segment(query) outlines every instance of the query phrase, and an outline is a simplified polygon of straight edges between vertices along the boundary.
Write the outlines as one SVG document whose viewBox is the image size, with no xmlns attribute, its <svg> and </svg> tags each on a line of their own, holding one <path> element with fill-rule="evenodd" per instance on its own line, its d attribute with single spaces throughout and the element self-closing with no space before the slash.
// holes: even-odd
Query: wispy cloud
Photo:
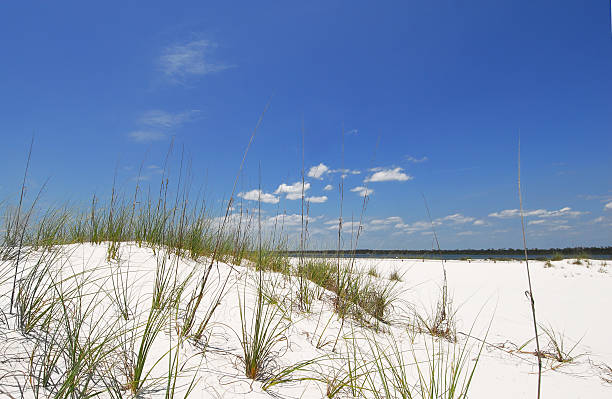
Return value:
<svg viewBox="0 0 612 399">
<path fill-rule="evenodd" d="M 163 140 L 168 136 L 170 131 L 178 128 L 185 123 L 194 120 L 200 112 L 199 110 L 192 110 L 175 113 L 159 110 L 151 110 L 146 112 L 138 119 L 138 123 L 144 129 L 133 131 L 128 133 L 128 137 L 134 141 L 143 143 Z"/>
<path fill-rule="evenodd" d="M 428 161 L 428 157 L 424 156 L 420 158 L 418 158 L 411 156 L 407 156 L 405 157 L 406 161 L 413 163 L 420 163 Z"/>
<path fill-rule="evenodd" d="M 269 226 L 273 226 L 275 224 L 280 226 L 281 225 L 286 227 L 289 226 L 301 226 L 301 224 L 307 222 L 310 224 L 318 220 L 321 217 L 315 217 L 307 215 L 297 214 L 279 214 L 265 219 L 264 223 Z"/>
<path fill-rule="evenodd" d="M 604 210 L 612 210 L 612 202 L 608 202 L 606 205 L 605 203 Z"/>
<path fill-rule="evenodd" d="M 326 191 L 330 191 L 334 188 L 333 187 L 331 184 L 327 184 L 324 188 L 323 190 Z"/>
<path fill-rule="evenodd" d="M 358 133 L 358 129 L 352 129 L 345 132 L 346 135 L 351 135 L 356 134 Z"/>
<path fill-rule="evenodd" d="M 137 130 L 139 131 L 133 131 L 128 133 L 128 137 L 134 141 L 143 143 L 146 142 L 160 141 L 165 139 L 167 137 L 164 133 L 157 131 Z"/>
<path fill-rule="evenodd" d="M 363 186 L 359 186 L 351 189 L 351 190 L 349 191 L 358 193 L 358 195 L 363 197 L 368 196 L 369 196 L 374 193 L 374 190 L 367 188 Z"/>
<path fill-rule="evenodd" d="M 345 169 L 334 169 L 329 171 L 329 173 L 341 173 L 343 178 L 349 175 L 357 175 L 361 174 L 361 171 L 357 170 L 353 170 L 344 168 Z"/>
<path fill-rule="evenodd" d="M 237 193 L 237 196 L 246 200 L 253 201 L 257 201 L 261 200 L 261 202 L 275 204 L 279 202 L 279 198 L 274 195 L 269 193 L 265 193 L 259 189 L 256 189 L 245 192 Z"/>
<path fill-rule="evenodd" d="M 139 175 L 134 176 L 134 180 L 141 181 L 147 181 L 156 175 L 161 175 L 164 173 L 164 169 L 157 165 L 152 164 L 146 166 L 143 170 L 139 170 Z M 130 168 L 125 170 L 132 171 L 134 169 L 130 167 Z"/>
<path fill-rule="evenodd" d="M 309 177 L 317 179 L 322 179 L 323 175 L 324 175 L 330 171 L 329 167 L 323 163 L 319 163 L 321 164 L 312 167 L 308 170 L 307 175 Z"/>
<path fill-rule="evenodd" d="M 531 216 L 540 218 L 559 217 L 575 217 L 586 214 L 589 212 L 574 211 L 569 207 L 565 207 L 558 210 L 554 210 L 550 211 L 545 209 L 541 209 L 526 211 L 524 211 L 524 216 L 529 217 Z M 507 218 L 520 217 L 520 209 L 508 209 L 502 211 L 489 214 L 489 217 L 499 218 L 503 219 Z"/>
<path fill-rule="evenodd" d="M 432 221 L 418 221 L 411 223 L 405 223 L 401 221 L 393 225 L 394 228 L 404 233 L 410 234 L 421 231 L 430 230 L 432 229 L 432 223 L 434 227 L 446 225 L 456 227 L 461 225 L 465 225 L 469 223 L 476 226 L 485 224 L 483 223 L 476 223 L 481 221 L 473 217 L 462 215 L 464 214 L 456 213 L 435 219 Z"/>
<path fill-rule="evenodd" d="M 303 185 L 302 182 L 297 182 L 290 185 L 284 183 L 280 184 L 273 194 L 286 194 L 286 199 L 291 200 L 296 200 L 302 198 L 302 192 L 306 193 L 306 191 L 310 189 L 310 183 L 306 181 Z"/>
<path fill-rule="evenodd" d="M 176 44 L 166 47 L 159 58 L 158 62 L 161 70 L 166 77 L 172 81 L 177 82 L 181 82 L 191 77 L 197 77 L 227 69 L 232 66 L 211 60 L 211 54 L 217 46 L 215 43 L 208 40 L 195 40 L 186 43 Z"/>
<path fill-rule="evenodd" d="M 151 110 L 146 112 L 140 117 L 139 122 L 145 125 L 159 128 L 170 129 L 176 128 L 187 122 L 192 121 L 200 114 L 200 110 L 192 110 L 175 113 L 173 113 L 161 110 Z"/>
<path fill-rule="evenodd" d="M 370 220 L 367 226 L 367 231 L 374 231 L 386 229 L 399 224 L 402 224 L 403 222 L 402 218 L 397 216 L 393 216 L 382 219 L 376 219 Z"/>
<path fill-rule="evenodd" d="M 413 177 L 406 174 L 401 167 L 398 167 L 390 169 L 376 168 L 370 170 L 375 172 L 370 176 L 365 179 L 364 182 L 374 182 L 397 181 L 407 181 L 413 179 Z"/>
</svg>

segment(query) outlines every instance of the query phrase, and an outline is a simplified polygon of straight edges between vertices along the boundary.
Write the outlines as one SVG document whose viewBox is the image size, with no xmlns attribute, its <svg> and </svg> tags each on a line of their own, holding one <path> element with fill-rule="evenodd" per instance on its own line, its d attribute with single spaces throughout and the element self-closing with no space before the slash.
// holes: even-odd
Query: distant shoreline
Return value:
<svg viewBox="0 0 612 399">
<path fill-rule="evenodd" d="M 302 251 L 298 250 L 287 251 L 286 255 L 294 257 L 302 255 L 310 257 L 345 257 L 372 258 L 416 258 L 439 259 L 441 254 L 443 259 L 456 259 L 469 258 L 480 259 L 493 258 L 497 259 L 504 258 L 520 259 L 524 258 L 524 249 L 516 249 L 508 248 L 506 249 L 473 249 L 435 250 L 385 250 L 359 249 L 354 251 L 350 250 L 306 250 Z M 612 247 L 575 247 L 571 248 L 528 249 L 528 255 L 529 259 L 549 259 L 560 256 L 564 258 L 575 258 L 612 259 Z"/>
</svg>

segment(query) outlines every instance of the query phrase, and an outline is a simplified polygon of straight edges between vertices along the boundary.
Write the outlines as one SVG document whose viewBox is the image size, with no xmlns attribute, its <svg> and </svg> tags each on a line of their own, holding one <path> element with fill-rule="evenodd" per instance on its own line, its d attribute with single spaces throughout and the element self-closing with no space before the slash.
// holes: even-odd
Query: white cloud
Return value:
<svg viewBox="0 0 612 399">
<path fill-rule="evenodd" d="M 324 191 L 331 191 L 333 188 L 334 187 L 330 184 L 329 184 L 324 187 Z"/>
<path fill-rule="evenodd" d="M 524 211 L 524 216 L 528 217 L 531 216 L 540 218 L 559 217 L 575 217 L 586 214 L 589 212 L 572 211 L 570 207 L 565 207 L 558 210 L 548 211 L 550 210 L 540 209 L 528 211 Z M 520 209 L 508 209 L 502 211 L 489 214 L 489 217 L 501 218 L 505 218 L 520 217 Z"/>
<path fill-rule="evenodd" d="M 279 198 L 272 194 L 268 193 L 264 193 L 263 191 L 256 189 L 250 191 L 237 194 L 237 196 L 246 200 L 255 201 L 260 201 L 264 203 L 270 203 L 275 204 L 279 202 Z"/>
<path fill-rule="evenodd" d="M 133 131 L 128 134 L 128 137 L 134 141 L 139 142 L 147 142 L 164 140 L 166 137 L 165 133 L 154 131 L 147 131 L 142 130 L 138 131 Z"/>
<path fill-rule="evenodd" d="M 382 219 L 375 219 L 370 221 L 369 223 L 373 225 L 385 225 L 401 223 L 403 222 L 402 218 L 397 216 L 393 216 Z"/>
<path fill-rule="evenodd" d="M 378 170 L 373 174 L 364 180 L 364 182 L 372 182 L 395 181 L 406 181 L 414 178 L 404 173 L 402 168 L 398 167 L 391 169 L 381 169 L 377 168 L 372 170 Z"/>
<path fill-rule="evenodd" d="M 571 228 L 570 226 L 566 225 L 557 225 L 559 226 L 554 226 L 548 229 L 551 231 L 561 231 L 570 230 Z"/>
<path fill-rule="evenodd" d="M 420 158 L 416 158 L 411 156 L 406 156 L 405 160 L 406 159 L 409 162 L 416 163 L 420 163 L 424 162 L 428 160 L 428 157 L 424 156 Z"/>
<path fill-rule="evenodd" d="M 265 220 L 265 223 L 269 226 L 273 226 L 274 224 L 288 226 L 301 226 L 302 222 L 311 224 L 320 218 L 306 215 L 296 214 L 279 214 L 281 215 L 272 216 Z"/>
<path fill-rule="evenodd" d="M 444 225 L 456 226 L 463 224 L 471 223 L 474 225 L 483 225 L 484 222 L 473 217 L 467 216 L 457 213 L 433 220 L 433 222 L 425 221 L 418 221 L 411 223 L 404 223 L 400 221 L 394 225 L 394 228 L 408 234 L 421 231 L 431 230 L 433 224 L 434 227 Z"/>
<path fill-rule="evenodd" d="M 359 229 L 360 225 L 359 221 L 352 221 L 342 220 L 342 231 L 345 233 L 350 233 L 351 231 L 355 231 Z M 323 223 L 330 226 L 325 229 L 328 230 L 337 231 L 339 227 L 339 220 L 329 220 Z M 365 226 L 361 225 L 361 229 L 365 231 Z"/>
<path fill-rule="evenodd" d="M 475 218 L 462 215 L 462 214 L 457 213 L 455 214 L 449 215 L 442 218 L 436 220 L 442 222 L 447 221 L 451 222 L 455 224 L 462 224 L 471 222 L 475 220 Z"/>
<path fill-rule="evenodd" d="M 329 173 L 341 173 L 342 175 L 342 177 L 346 177 L 349 175 L 358 175 L 362 172 L 361 171 L 348 169 L 344 168 L 346 169 L 334 169 L 329 171 Z"/>
<path fill-rule="evenodd" d="M 606 204 L 605 203 L 604 210 L 612 210 L 612 202 L 610 202 Z"/>
<path fill-rule="evenodd" d="M 358 186 L 350 190 L 351 192 L 355 192 L 359 194 L 358 195 L 363 197 L 368 196 L 369 196 L 375 191 L 362 186 Z"/>
<path fill-rule="evenodd" d="M 161 110 L 151 110 L 144 113 L 140 118 L 140 122 L 145 125 L 169 129 L 178 127 L 187 122 L 194 120 L 200 112 L 199 110 L 193 110 L 176 113 L 172 113 Z"/>
<path fill-rule="evenodd" d="M 283 183 L 274 191 L 274 194 L 286 194 L 286 199 L 293 200 L 302 199 L 302 189 L 305 194 L 310 187 L 310 183 L 306 182 L 303 185 L 302 182 L 297 182 L 290 185 Z"/>
<path fill-rule="evenodd" d="M 308 201 L 312 203 L 323 203 L 327 201 L 329 197 L 325 196 L 311 196 L 313 197 L 308 197 L 307 200 Z"/>
<path fill-rule="evenodd" d="M 184 44 L 175 44 L 164 49 L 163 53 L 159 59 L 159 65 L 163 73 L 170 79 L 174 81 L 181 81 L 190 76 L 202 76 L 207 74 L 224 70 L 232 66 L 216 63 L 210 60 L 210 54 L 217 44 L 207 40 L 195 40 Z"/>
<path fill-rule="evenodd" d="M 475 220 L 473 223 L 473 225 L 477 226 L 481 226 L 486 224 L 487 223 L 483 220 Z"/>
<path fill-rule="evenodd" d="M 399 224 L 403 223 L 402 218 L 397 216 L 393 216 L 382 219 L 374 219 L 368 222 L 368 231 L 375 231 L 380 230 L 387 229 L 393 226 L 397 226 Z"/>
<path fill-rule="evenodd" d="M 310 168 L 306 176 L 317 179 L 322 179 L 323 174 L 329 173 L 329 167 L 322 163 L 319 164 Z"/>
<path fill-rule="evenodd" d="M 352 129 L 346 132 L 344 133 L 347 135 L 357 134 L 358 133 L 358 129 Z"/>
</svg>

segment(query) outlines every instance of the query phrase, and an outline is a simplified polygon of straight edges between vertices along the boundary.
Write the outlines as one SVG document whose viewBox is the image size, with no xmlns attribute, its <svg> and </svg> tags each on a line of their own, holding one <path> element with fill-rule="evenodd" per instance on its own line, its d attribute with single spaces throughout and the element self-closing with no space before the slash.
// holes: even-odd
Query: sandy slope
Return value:
<svg viewBox="0 0 612 399">
<path fill-rule="evenodd" d="M 228 274 L 227 291 L 206 334 L 207 345 L 187 342 L 180 348 L 181 376 L 178 381 L 177 398 L 193 380 L 196 386 L 190 397 L 268 397 L 272 394 L 283 397 L 324 397 L 329 385 L 323 381 L 334 375 L 341 376 L 348 347 L 355 343 L 362 352 L 360 362 L 366 364 L 371 351 L 363 336 L 373 337 L 383 346 L 396 342 L 410 360 L 426 361 L 425 344 L 431 345 L 431 338 L 407 328 L 415 310 L 424 314 L 435 307 L 442 280 L 440 261 L 402 260 L 357 260 L 357 268 L 365 271 L 375 266 L 381 276 L 370 284 L 381 283 L 394 269 L 403 274 L 403 281 L 396 286 L 399 294 L 391 319 L 396 322 L 375 332 L 347 321 L 343 326 L 336 349 L 332 351 L 341 323 L 332 312 L 331 293 L 321 292 L 320 300 L 313 301 L 310 313 L 301 312 L 290 305 L 295 293 L 295 282 L 281 275 L 267 273 L 265 287 L 290 316 L 283 320 L 284 338 L 275 348 L 276 356 L 268 369 L 275 371 L 304 360 L 318 358 L 318 362 L 296 375 L 313 377 L 319 380 L 277 385 L 267 392 L 262 390 L 261 383 L 245 379 L 241 360 L 239 298 L 251 308 L 255 300 L 255 284 L 257 275 L 251 267 L 222 264 L 214 265 L 211 280 L 215 283 L 207 293 L 208 303 Z M 518 348 L 533 336 L 529 303 L 525 294 L 527 287 L 524 262 L 450 261 L 446 263 L 449 289 L 456 314 L 459 347 L 468 346 L 475 358 L 479 341 L 465 335 L 472 331 L 471 335 L 482 339 L 490 322 L 490 328 L 470 392 L 469 398 L 534 398 L 537 380 L 535 356 L 518 352 Z M 575 265 L 568 261 L 561 261 L 546 269 L 542 262 L 531 262 L 538 319 L 543 324 L 565 334 L 568 348 L 581 339 L 573 354 L 583 354 L 572 363 L 562 365 L 550 360 L 545 361 L 546 370 L 543 377 L 543 398 L 612 398 L 612 385 L 603 382 L 599 364 L 612 365 L 612 265 L 602 266 L 600 261 L 591 261 L 589 265 Z M 91 315 L 98 324 L 91 329 L 102 331 L 117 330 L 146 321 L 157 267 L 163 257 L 149 249 L 125 244 L 121 248 L 121 262 L 106 262 L 106 245 L 86 245 L 65 246 L 53 266 L 65 277 L 81 271 L 88 292 L 98 292 L 98 296 L 86 296 L 101 303 Z M 0 326 L 0 392 L 16 397 L 35 397 L 27 376 L 35 340 L 15 330 L 14 316 L 7 314 Z M 151 371 L 142 397 L 164 397 L 165 381 L 161 379 L 166 373 L 170 351 L 176 349 L 175 319 L 158 335 L 144 368 Z M 127 323 L 118 317 L 111 276 L 117 270 L 128 271 L 131 317 Z M 205 258 L 198 262 L 181 259 L 176 265 L 180 282 L 191 276 L 184 295 L 182 310 L 207 264 Z M 2 266 L 3 273 L 0 304 L 5 313 L 10 299 L 10 264 L 6 261 Z M 115 365 L 109 361 L 107 374 L 116 373 L 122 349 L 118 346 Z M 522 352 L 532 352 L 536 345 L 531 341 Z M 37 256 L 31 255 L 25 264 L 32 265 Z M 542 346 L 546 348 L 547 340 L 543 335 Z M 346 397 L 351 392 L 343 391 L 339 394 Z M 443 342 L 444 347 L 450 349 L 452 344 Z M 417 378 L 413 368 L 409 373 Z"/>
</svg>

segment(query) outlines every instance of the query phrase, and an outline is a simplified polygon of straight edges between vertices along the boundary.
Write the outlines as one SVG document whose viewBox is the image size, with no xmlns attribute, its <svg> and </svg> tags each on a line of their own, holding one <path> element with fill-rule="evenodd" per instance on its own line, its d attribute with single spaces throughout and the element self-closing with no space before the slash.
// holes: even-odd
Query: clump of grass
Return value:
<svg viewBox="0 0 612 399">
<path fill-rule="evenodd" d="M 58 251 L 42 251 L 35 263 L 23 271 L 22 277 L 17 281 L 17 293 L 15 303 L 15 310 L 18 329 L 27 334 L 33 331 L 37 327 L 48 324 L 54 316 L 58 304 L 55 289 L 55 281 L 58 271 L 53 269 L 59 255 Z"/>
<path fill-rule="evenodd" d="M 248 311 L 245 298 L 239 299 L 239 303 L 241 324 L 241 335 L 239 336 L 243 354 L 242 360 L 244 364 L 244 373 L 246 377 L 255 380 L 267 380 L 272 374 L 270 367 L 276 345 L 285 340 L 284 332 L 286 328 L 282 325 L 282 320 L 279 316 L 279 312 L 278 307 L 267 304 L 264 299 L 261 284 L 258 288 L 255 305 L 250 320 L 247 315 Z"/>
<path fill-rule="evenodd" d="M 547 327 L 540 325 L 541 328 L 548 340 L 548 348 L 542 353 L 547 357 L 551 358 L 560 363 L 570 363 L 579 357 L 585 354 L 575 354 L 575 349 L 580 343 L 582 339 L 578 340 L 575 344 L 570 347 L 567 346 L 565 334 L 556 331 L 550 326 Z"/>
<path fill-rule="evenodd" d="M 449 343 L 431 336 L 430 340 L 424 340 L 424 351 L 418 351 L 413 344 L 409 350 L 402 350 L 399 344 L 399 340 L 389 337 L 387 345 L 383 345 L 373 337 L 367 338 L 369 348 L 372 355 L 371 366 L 365 377 L 365 382 L 362 387 L 362 395 L 372 395 L 375 399 L 416 398 L 427 398 L 466 399 L 484 346 L 484 340 L 481 340 L 476 355 L 472 354 L 472 346 L 459 342 Z"/>
<path fill-rule="evenodd" d="M 547 260 L 544 265 L 545 268 L 552 268 L 553 266 L 553 265 L 550 260 Z"/>
<path fill-rule="evenodd" d="M 612 367 L 606 364 L 602 363 L 602 364 L 596 366 L 600 371 L 600 377 L 602 381 L 608 384 L 612 384 Z"/>
<path fill-rule="evenodd" d="M 389 282 L 387 283 L 371 284 L 367 286 L 358 293 L 359 297 L 355 299 L 355 301 L 361 309 L 374 318 L 377 322 L 388 323 L 390 322 L 390 315 L 394 305 L 398 298 L 398 294 L 395 288 L 397 282 Z"/>
<path fill-rule="evenodd" d="M 400 273 L 399 270 L 393 270 L 389 277 L 389 280 L 399 282 L 401 282 L 403 277 Z"/>
<path fill-rule="evenodd" d="M 434 337 L 440 337 L 452 342 L 456 342 L 456 329 L 455 312 L 452 308 L 452 300 L 448 296 L 446 289 L 442 287 L 437 303 L 434 309 L 426 314 L 415 312 L 416 324 L 421 332 L 425 332 Z"/>
<path fill-rule="evenodd" d="M 559 252 L 554 252 L 550 260 L 553 261 L 562 261 L 564 258 L 563 254 Z"/>
<path fill-rule="evenodd" d="M 368 270 L 367 274 L 372 277 L 377 278 L 379 277 L 379 274 L 376 268 L 377 267 L 371 266 Z"/>
</svg>

